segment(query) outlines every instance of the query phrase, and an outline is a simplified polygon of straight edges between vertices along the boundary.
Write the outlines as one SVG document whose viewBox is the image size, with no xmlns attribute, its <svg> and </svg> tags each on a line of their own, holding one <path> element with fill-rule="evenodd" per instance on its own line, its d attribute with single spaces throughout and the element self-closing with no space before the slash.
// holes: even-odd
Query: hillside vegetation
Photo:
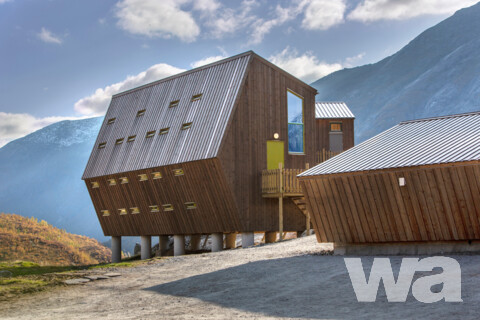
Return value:
<svg viewBox="0 0 480 320">
<path fill-rule="evenodd" d="M 0 261 L 5 261 L 28 260 L 43 265 L 87 265 L 110 262 L 111 250 L 101 244 L 96 240 L 88 237 L 68 233 L 64 230 L 53 227 L 43 220 L 39 222 L 36 218 L 27 218 L 13 214 L 0 213 Z"/>
</svg>

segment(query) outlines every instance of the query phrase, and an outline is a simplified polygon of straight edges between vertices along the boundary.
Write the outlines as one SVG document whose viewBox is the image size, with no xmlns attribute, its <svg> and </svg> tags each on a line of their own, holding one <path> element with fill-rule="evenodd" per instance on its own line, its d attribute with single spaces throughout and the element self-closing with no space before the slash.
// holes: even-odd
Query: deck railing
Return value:
<svg viewBox="0 0 480 320">
<path fill-rule="evenodd" d="M 276 195 L 280 194 L 289 195 L 301 195 L 302 192 L 299 181 L 296 176 L 306 169 L 273 169 L 269 170 L 262 170 L 262 195 Z"/>
<path fill-rule="evenodd" d="M 319 149 L 316 153 L 316 157 L 315 159 L 317 164 L 325 161 L 341 153 L 341 151 L 339 152 L 335 152 L 324 149 L 320 150 Z"/>
</svg>

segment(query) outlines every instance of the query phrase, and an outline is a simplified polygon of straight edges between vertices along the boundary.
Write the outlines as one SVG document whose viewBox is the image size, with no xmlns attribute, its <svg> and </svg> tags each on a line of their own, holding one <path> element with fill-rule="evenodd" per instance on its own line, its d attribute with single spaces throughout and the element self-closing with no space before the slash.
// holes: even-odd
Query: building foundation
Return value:
<svg viewBox="0 0 480 320">
<path fill-rule="evenodd" d="M 223 233 L 213 233 L 212 236 L 212 252 L 218 252 L 223 250 Z"/>
<path fill-rule="evenodd" d="M 254 246 L 254 233 L 252 232 L 243 232 L 242 235 L 242 247 L 245 248 L 249 247 Z"/>
<path fill-rule="evenodd" d="M 178 256 L 186 254 L 185 253 L 185 239 L 184 235 L 174 235 L 174 256 Z"/>
<path fill-rule="evenodd" d="M 225 248 L 228 249 L 235 249 L 236 247 L 236 242 L 237 234 L 235 233 L 229 233 L 225 235 Z"/>
<path fill-rule="evenodd" d="M 277 241 L 277 232 L 265 232 L 265 243 L 273 243 Z"/>
<path fill-rule="evenodd" d="M 121 236 L 112 236 L 111 242 L 112 258 L 112 262 L 115 263 L 121 262 Z"/>
<path fill-rule="evenodd" d="M 151 236 L 141 236 L 141 260 L 150 259 L 151 257 Z"/>
</svg>

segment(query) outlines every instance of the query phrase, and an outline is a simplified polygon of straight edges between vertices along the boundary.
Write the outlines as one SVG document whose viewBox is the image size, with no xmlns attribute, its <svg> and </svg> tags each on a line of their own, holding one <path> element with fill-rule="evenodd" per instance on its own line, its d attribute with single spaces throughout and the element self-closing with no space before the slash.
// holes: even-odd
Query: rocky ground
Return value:
<svg viewBox="0 0 480 320">
<path fill-rule="evenodd" d="M 0 303 L 0 318 L 5 319 L 223 319 L 235 319 L 239 318 L 260 319 L 294 318 L 301 319 L 370 319 L 374 318 L 389 319 L 478 319 L 480 312 L 480 256 L 469 255 L 455 256 L 462 268 L 462 303 L 451 303 L 441 302 L 426 304 L 416 301 L 410 292 L 406 303 L 388 303 L 382 285 L 375 303 L 361 303 L 357 302 L 343 258 L 339 256 L 324 255 L 332 246 L 317 244 L 313 236 L 278 243 L 251 248 L 159 259 L 137 267 L 90 271 L 93 276 L 109 272 L 121 273 L 120 276 L 97 280 L 25 296 L 14 301 Z M 393 269 L 398 270 L 402 257 L 391 257 Z M 372 261 L 371 256 L 362 259 L 368 275 Z"/>
</svg>

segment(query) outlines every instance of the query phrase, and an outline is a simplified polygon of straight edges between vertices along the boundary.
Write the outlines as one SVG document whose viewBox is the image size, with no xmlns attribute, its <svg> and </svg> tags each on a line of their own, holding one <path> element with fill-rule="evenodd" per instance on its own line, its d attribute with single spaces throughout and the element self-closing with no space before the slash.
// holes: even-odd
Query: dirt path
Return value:
<svg viewBox="0 0 480 320">
<path fill-rule="evenodd" d="M 376 303 L 357 303 L 342 257 L 320 255 L 321 251 L 330 247 L 317 244 L 313 236 L 276 244 L 253 248 L 171 258 L 157 261 L 153 264 L 127 269 L 117 269 L 121 277 L 89 283 L 28 296 L 17 301 L 0 304 L 0 318 L 5 319 L 218 319 L 235 319 L 239 318 L 266 319 L 286 318 L 317 319 L 345 318 L 358 319 L 386 318 L 391 319 L 419 318 L 426 319 L 478 319 L 480 314 L 480 256 L 455 256 L 462 268 L 462 293 L 463 303 L 444 303 L 424 304 L 416 301 L 410 293 L 406 303 L 387 303 L 382 286 Z M 394 270 L 398 270 L 402 258 L 396 257 L 391 259 Z M 364 264 L 371 266 L 372 258 L 363 258 Z"/>
</svg>

